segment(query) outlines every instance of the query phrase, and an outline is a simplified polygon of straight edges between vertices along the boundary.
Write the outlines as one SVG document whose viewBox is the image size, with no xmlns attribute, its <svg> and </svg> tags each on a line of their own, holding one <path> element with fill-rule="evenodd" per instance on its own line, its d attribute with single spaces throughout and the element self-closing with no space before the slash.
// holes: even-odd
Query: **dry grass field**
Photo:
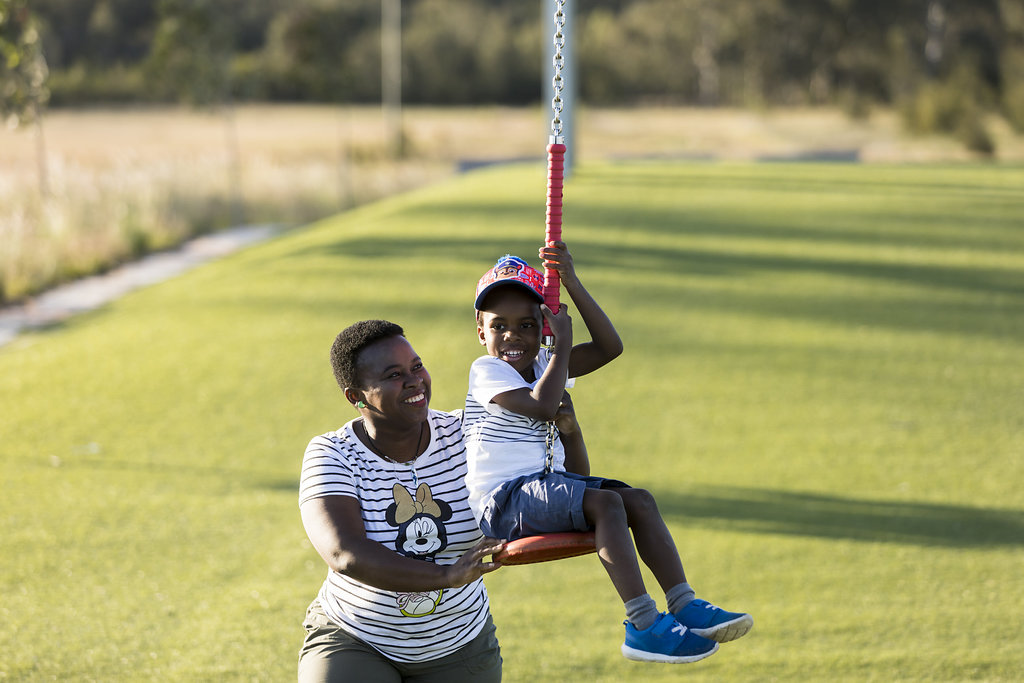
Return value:
<svg viewBox="0 0 1024 683">
<path fill-rule="evenodd" d="M 336 211 L 445 178 L 470 161 L 540 158 L 547 141 L 548 119 L 542 108 L 406 108 L 402 114 L 406 153 L 401 160 L 390 159 L 386 121 L 378 107 L 274 106 L 239 107 L 230 117 L 182 109 L 157 109 L 53 111 L 45 118 L 42 141 L 46 160 L 46 194 L 40 192 L 37 137 L 30 131 L 0 130 L 0 303 L 21 299 L 63 280 L 99 271 L 149 251 L 169 247 L 193 235 L 243 223 L 302 224 Z M 923 163 L 972 159 L 958 142 L 940 138 L 911 138 L 901 132 L 896 115 L 881 111 L 862 121 L 852 121 L 834 109 L 763 112 L 666 108 L 580 110 L 573 150 L 580 161 L 629 157 L 748 160 L 826 157 L 870 162 Z M 989 126 L 997 146 L 996 162 L 1024 161 L 1024 138 L 996 119 Z"/>
</svg>

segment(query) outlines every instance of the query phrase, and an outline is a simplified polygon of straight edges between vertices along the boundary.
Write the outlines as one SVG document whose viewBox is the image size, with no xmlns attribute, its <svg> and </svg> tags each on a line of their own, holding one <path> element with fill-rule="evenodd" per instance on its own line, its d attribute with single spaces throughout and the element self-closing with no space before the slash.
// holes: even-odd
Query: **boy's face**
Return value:
<svg viewBox="0 0 1024 683">
<path fill-rule="evenodd" d="M 543 320 L 539 304 L 528 294 L 517 287 L 504 286 L 496 289 L 489 294 L 484 302 L 484 309 L 480 313 L 478 325 L 478 335 L 489 355 L 503 360 L 511 365 L 524 376 L 528 374 L 540 349 Z"/>
</svg>

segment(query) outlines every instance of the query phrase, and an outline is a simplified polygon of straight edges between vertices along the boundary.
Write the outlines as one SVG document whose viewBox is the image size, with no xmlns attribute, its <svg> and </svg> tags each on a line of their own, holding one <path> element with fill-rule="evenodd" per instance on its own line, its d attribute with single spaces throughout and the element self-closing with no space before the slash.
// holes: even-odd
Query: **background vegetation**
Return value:
<svg viewBox="0 0 1024 683">
<path fill-rule="evenodd" d="M 968 141 L 981 112 L 1000 112 L 1020 128 L 1024 125 L 1024 4 L 1019 0 L 948 1 L 809 0 L 601 0 L 577 3 L 573 29 L 582 99 L 594 105 L 620 105 L 647 102 L 735 106 L 836 104 L 859 116 L 878 103 L 902 108 L 914 129 L 954 131 Z M 107 102 L 180 101 L 183 83 L 194 93 L 197 77 L 220 98 L 362 103 L 381 101 L 379 0 L 319 0 L 33 0 L 52 74 L 50 87 L 55 105 Z M 530 104 L 541 97 L 542 45 L 550 41 L 549 7 L 539 1 L 407 0 L 403 2 L 403 99 L 410 104 Z"/>
<path fill-rule="evenodd" d="M 925 166 L 650 162 L 583 164 L 567 188 L 566 233 L 583 278 L 625 337 L 625 355 L 574 390 L 595 469 L 652 489 L 680 545 L 690 577 L 702 595 L 756 615 L 755 631 L 701 663 L 680 668 L 630 663 L 620 657 L 622 607 L 594 557 L 500 571 L 487 578 L 509 681 L 637 680 L 1016 681 L 1024 667 L 1024 624 L 1013 609 L 1024 602 L 1022 500 L 1024 307 L 1024 168 L 966 164 Z M 461 406 L 469 362 L 478 354 L 468 300 L 475 280 L 502 252 L 533 254 L 541 234 L 543 166 L 535 163 L 464 175 L 446 184 L 367 206 L 279 238 L 0 349 L 0 531 L 0 678 L 15 680 L 293 680 L 302 614 L 326 571 L 303 535 L 295 499 L 301 453 L 308 439 L 354 416 L 331 378 L 326 355 L 335 332 L 356 319 L 380 315 L 402 323 L 433 374 L 435 408 Z"/>
</svg>

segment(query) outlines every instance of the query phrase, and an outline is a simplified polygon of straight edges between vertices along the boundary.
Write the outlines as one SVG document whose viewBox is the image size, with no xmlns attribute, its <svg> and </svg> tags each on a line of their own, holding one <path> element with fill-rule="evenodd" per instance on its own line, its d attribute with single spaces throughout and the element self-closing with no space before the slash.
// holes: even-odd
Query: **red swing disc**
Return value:
<svg viewBox="0 0 1024 683">
<path fill-rule="evenodd" d="M 594 532 L 565 532 L 520 538 L 505 545 L 504 549 L 493 556 L 493 560 L 503 565 L 530 564 L 573 557 L 596 552 Z"/>
</svg>

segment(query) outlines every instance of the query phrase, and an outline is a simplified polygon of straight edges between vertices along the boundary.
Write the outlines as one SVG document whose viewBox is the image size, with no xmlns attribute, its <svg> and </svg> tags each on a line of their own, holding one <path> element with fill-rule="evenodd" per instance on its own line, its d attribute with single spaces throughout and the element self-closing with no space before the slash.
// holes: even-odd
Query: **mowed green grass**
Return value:
<svg viewBox="0 0 1024 683">
<path fill-rule="evenodd" d="M 1024 669 L 1024 409 L 1024 168 L 1001 166 L 736 165 L 651 163 L 583 166 L 566 186 L 565 233 L 583 280 L 617 325 L 627 349 L 612 365 L 578 382 L 574 394 L 595 471 L 653 490 L 680 547 L 689 578 L 702 597 L 755 615 L 753 633 L 700 663 L 681 667 L 632 663 L 620 657 L 623 610 L 596 557 L 501 570 L 487 578 L 509 681 L 814 680 L 1017 680 Z M 484 171 L 364 208 L 295 232 L 0 349 L 0 534 L 0 678 L 15 680 L 292 680 L 305 608 L 324 577 L 325 567 L 304 537 L 295 500 L 304 444 L 354 416 L 330 375 L 326 352 L 336 332 L 357 319 L 380 316 L 401 323 L 434 376 L 433 407 L 461 407 L 468 365 L 479 353 L 470 300 L 477 276 L 507 251 L 535 260 L 544 220 L 544 169 L 528 165 Z M 664 608 L 663 595 L 649 576 L 651 592 Z"/>
</svg>

